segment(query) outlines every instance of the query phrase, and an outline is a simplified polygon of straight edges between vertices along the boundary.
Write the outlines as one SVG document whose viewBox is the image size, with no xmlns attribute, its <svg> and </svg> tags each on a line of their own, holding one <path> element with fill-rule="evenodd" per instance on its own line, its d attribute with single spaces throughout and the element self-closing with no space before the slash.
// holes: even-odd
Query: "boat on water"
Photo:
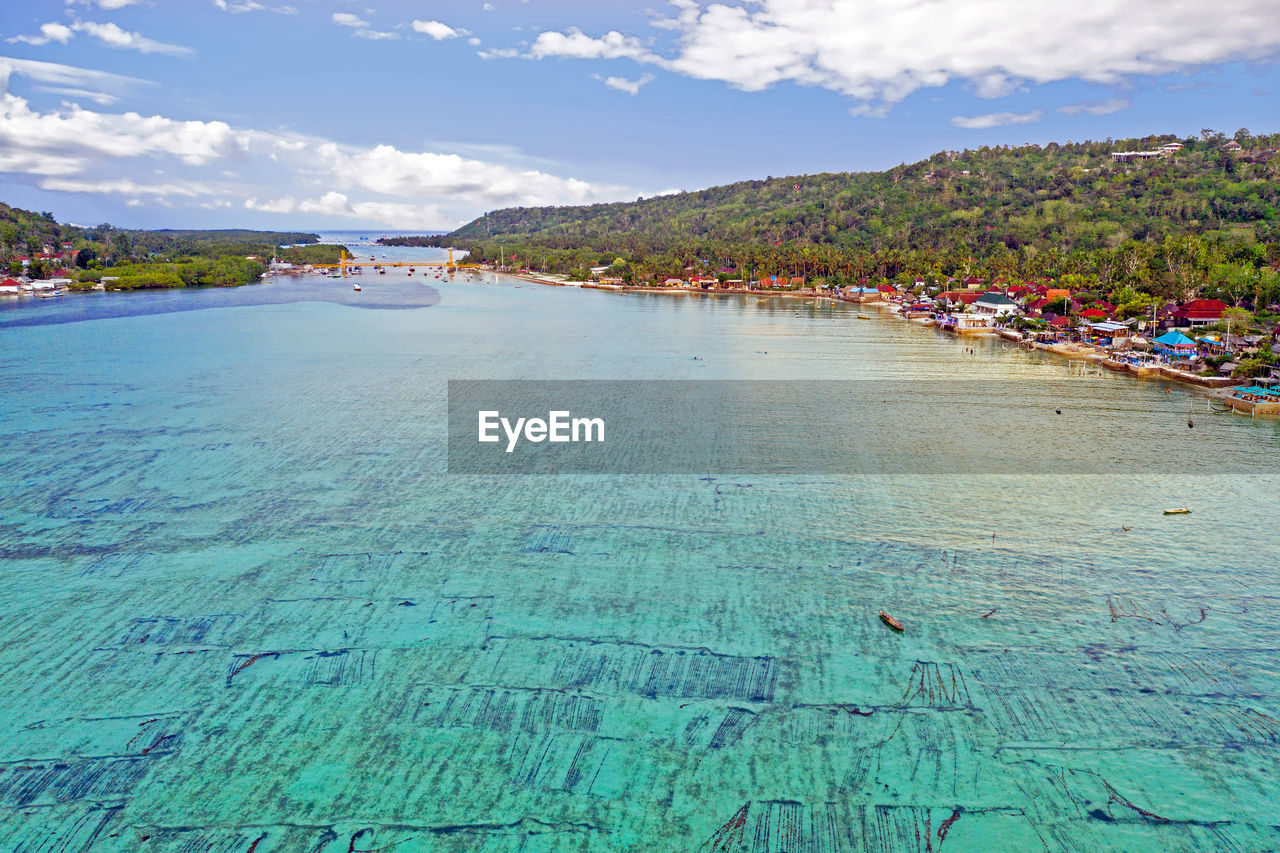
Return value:
<svg viewBox="0 0 1280 853">
<path fill-rule="evenodd" d="M 879 613 L 879 617 L 881 621 L 893 630 L 897 632 L 904 632 L 904 627 L 900 621 L 881 610 Z"/>
<path fill-rule="evenodd" d="M 858 313 L 857 315 L 857 319 L 868 320 L 870 319 L 869 315 L 864 314 L 862 313 Z"/>
<path fill-rule="evenodd" d="M 379 274 L 385 274 L 385 269 L 380 269 L 378 270 Z"/>
<path fill-rule="evenodd" d="M 1174 515 L 1189 514 L 1193 511 L 1188 508 L 1175 508 L 1171 509 L 1167 509 L 1163 511 L 1163 515 Z"/>
<path fill-rule="evenodd" d="M 39 298 L 51 298 L 60 297 L 64 295 L 66 291 L 54 289 L 55 290 L 48 290 L 36 291 L 35 295 Z"/>
<path fill-rule="evenodd" d="M 353 283 L 353 290 L 358 292 L 362 290 L 361 286 L 359 283 L 355 283 L 354 285 Z"/>
</svg>

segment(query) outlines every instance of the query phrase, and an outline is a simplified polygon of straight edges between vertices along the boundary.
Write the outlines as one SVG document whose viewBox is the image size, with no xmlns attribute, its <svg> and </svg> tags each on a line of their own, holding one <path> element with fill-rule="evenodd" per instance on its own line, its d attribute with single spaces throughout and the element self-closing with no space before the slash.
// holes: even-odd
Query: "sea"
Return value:
<svg viewBox="0 0 1280 853">
<path fill-rule="evenodd" d="M 1064 360 L 995 339 L 960 340 L 865 307 L 802 298 L 625 293 L 543 285 L 485 273 L 366 268 L 353 278 L 283 277 L 245 288 L 75 295 L 0 303 L 0 850 L 217 853 L 676 851 L 839 853 L 843 851 L 1260 851 L 1280 849 L 1280 424 L 1215 412 L 1200 390 L 1071 367 Z M 745 469 L 583 474 L 454 473 L 447 460 L 449 382 L 497 380 L 831 381 L 848 397 L 914 394 L 913 414 L 789 427 L 773 438 L 834 460 L 793 474 Z M 381 248 L 343 234 L 359 257 L 439 262 L 439 249 Z"/>
</svg>

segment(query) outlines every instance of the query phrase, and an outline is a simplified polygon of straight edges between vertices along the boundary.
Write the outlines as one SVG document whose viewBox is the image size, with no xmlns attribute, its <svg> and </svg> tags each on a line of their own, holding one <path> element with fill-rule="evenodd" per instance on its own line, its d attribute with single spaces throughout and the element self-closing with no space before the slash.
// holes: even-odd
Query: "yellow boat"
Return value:
<svg viewBox="0 0 1280 853">
<path fill-rule="evenodd" d="M 1168 515 L 1190 514 L 1192 510 L 1188 508 L 1175 508 L 1173 509 L 1166 509 L 1163 514 Z"/>
<path fill-rule="evenodd" d="M 858 319 L 868 320 L 871 318 L 867 315 L 862 313 L 857 314 Z"/>
</svg>

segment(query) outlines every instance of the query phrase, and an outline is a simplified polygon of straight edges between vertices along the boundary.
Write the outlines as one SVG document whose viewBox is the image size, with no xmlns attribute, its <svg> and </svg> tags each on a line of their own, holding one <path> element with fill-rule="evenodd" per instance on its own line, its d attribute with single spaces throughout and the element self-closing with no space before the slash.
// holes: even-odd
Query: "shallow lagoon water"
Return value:
<svg viewBox="0 0 1280 853">
<path fill-rule="evenodd" d="M 907 474 L 884 468 L 825 476 L 460 476 L 445 472 L 444 384 L 454 378 L 1064 380 L 1063 362 L 990 341 L 964 346 L 934 332 L 803 300 L 619 294 L 428 276 L 439 303 L 406 310 L 364 311 L 326 302 L 250 305 L 2 328 L 0 520 L 0 848 L 20 850 L 167 851 L 806 851 L 1254 851 L 1280 848 L 1275 757 L 1279 746 L 1277 425 L 1209 414 L 1189 392 L 1113 376 L 1074 377 L 1062 417 L 993 402 L 986 430 L 967 437 L 978 454 L 1011 440 L 1095 447 L 1101 459 L 1141 458 L 1109 418 L 1143 418 L 1160 430 L 1196 412 L 1183 455 L 1124 474 Z M 893 423 L 848 437 L 887 459 L 905 452 Z M 364 276 L 365 290 L 422 286 L 419 275 Z M 882 607 L 908 626 L 891 634 L 875 616 Z M 939 409 L 940 438 L 964 425 Z M 1193 506 L 1192 516 L 1162 517 L 1169 505 Z"/>
</svg>

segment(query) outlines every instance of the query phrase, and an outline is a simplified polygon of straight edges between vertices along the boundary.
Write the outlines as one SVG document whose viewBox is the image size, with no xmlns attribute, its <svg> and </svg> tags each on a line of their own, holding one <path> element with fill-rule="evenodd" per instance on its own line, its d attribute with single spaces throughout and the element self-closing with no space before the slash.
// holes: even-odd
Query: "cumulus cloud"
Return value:
<svg viewBox="0 0 1280 853">
<path fill-rule="evenodd" d="M 566 33 L 550 31 L 539 34 L 530 48 L 528 55 L 533 58 L 560 57 L 583 59 L 603 59 L 628 58 L 643 62 L 662 63 L 662 58 L 648 50 L 639 39 L 612 30 L 599 38 L 590 37 L 578 28 L 572 28 Z"/>
<path fill-rule="evenodd" d="M 656 78 L 651 74 L 646 74 L 635 80 L 630 80 L 624 77 L 614 76 L 603 77 L 595 74 L 593 78 L 599 80 L 609 87 L 635 96 L 643 86 Z"/>
<path fill-rule="evenodd" d="M 368 28 L 369 22 L 360 18 L 354 14 L 345 12 L 338 12 L 332 14 L 331 18 L 332 22 L 341 26 L 356 28 Z"/>
<path fill-rule="evenodd" d="M 180 56 L 190 55 L 193 51 L 189 48 L 178 45 L 163 43 L 146 37 L 137 32 L 126 31 L 116 24 L 76 20 L 70 26 L 55 22 L 49 22 L 41 25 L 39 35 L 19 35 L 7 39 L 11 43 L 18 42 L 39 46 L 55 41 L 66 45 L 76 33 L 84 33 L 110 47 L 135 50 L 148 54 L 153 53 Z"/>
<path fill-rule="evenodd" d="M 1130 100 L 1122 98 L 1112 98 L 1108 99 L 1086 101 L 1065 105 L 1059 108 L 1060 112 L 1070 115 L 1086 114 L 1093 115 L 1105 115 L 1121 111 L 1129 108 L 1133 105 Z"/>
<path fill-rule="evenodd" d="M 888 4 L 880 0 L 728 0 L 706 4 L 692 0 L 675 0 L 676 16 L 655 21 L 658 30 L 672 33 L 670 42 L 657 50 L 635 37 L 612 30 L 596 38 L 576 29 L 541 32 L 525 55 L 531 58 L 631 59 L 700 79 L 718 80 L 751 92 L 786 82 L 831 89 L 860 102 L 862 112 L 882 110 L 920 89 L 962 80 L 983 97 L 1001 97 L 1023 86 L 1072 79 L 1111 85 L 1131 76 L 1167 73 L 1230 60 L 1265 57 L 1280 49 L 1280 28 L 1274 27 L 1275 0 L 1240 0 L 1208 27 L 1199 4 L 1140 0 L 1118 5 L 1111 0 L 1079 0 L 1065 6 L 1054 0 L 990 0 L 977 4 L 963 0 L 908 0 Z"/>
<path fill-rule="evenodd" d="M 399 34 L 392 31 L 381 31 L 373 30 L 369 22 L 351 13 L 340 12 L 332 14 L 331 19 L 333 23 L 354 29 L 352 36 L 372 40 L 400 39 Z"/>
<path fill-rule="evenodd" d="M 194 52 L 188 47 L 155 41 L 136 32 L 126 31 L 114 23 L 103 23 L 87 21 L 77 21 L 72 26 L 73 31 L 85 33 L 110 47 L 135 50 L 145 54 L 156 53 L 177 56 L 185 56 Z"/>
<path fill-rule="evenodd" d="M 951 119 L 952 124 L 961 128 L 976 129 L 984 129 L 1000 126 L 1032 123 L 1040 120 L 1044 114 L 1044 110 L 1036 110 L 1024 113 L 1000 112 L 968 117 L 958 116 Z"/>
<path fill-rule="evenodd" d="M 342 186 L 358 188 L 392 196 L 413 197 L 449 197 L 482 206 L 578 204 L 619 197 L 620 187 L 602 187 L 572 178 L 565 179 L 537 170 L 524 170 L 452 154 L 425 152 L 404 152 L 388 145 L 352 151 L 332 143 L 323 143 L 312 149 L 319 160 Z"/>
<path fill-rule="evenodd" d="M 318 198 L 303 199 L 287 196 L 271 199 L 248 198 L 243 204 L 246 209 L 277 214 L 301 214 L 330 217 L 350 217 L 374 221 L 400 228 L 416 230 L 451 230 L 462 224 L 463 220 L 449 217 L 441 212 L 438 204 L 415 205 L 400 203 L 374 202 L 351 202 L 345 194 L 331 190 Z"/>
<path fill-rule="evenodd" d="M 10 43 L 24 43 L 36 46 L 41 46 L 54 41 L 65 45 L 73 36 L 75 32 L 66 25 L 56 22 L 50 22 L 40 25 L 40 35 L 17 35 L 6 40 Z"/>
<path fill-rule="evenodd" d="M 463 34 L 450 26 L 435 20 L 419 20 L 415 19 L 411 23 L 413 30 L 426 35 L 437 41 L 455 38 Z"/>
<path fill-rule="evenodd" d="M 494 161 L 450 153 L 401 151 L 393 146 L 357 147 L 299 134 L 236 128 L 219 121 L 183 121 L 163 116 L 99 112 L 72 105 L 50 112 L 37 111 L 23 97 L 0 92 L 0 172 L 52 192 L 99 193 L 163 203 L 181 202 L 206 207 L 233 200 L 248 209 L 277 214 L 337 217 L 397 227 L 427 229 L 452 227 L 481 209 L 512 204 L 535 205 L 591 202 L 634 197 L 634 188 L 599 185 L 537 169 L 518 168 Z M 264 198 L 260 186 L 280 186 L 283 192 Z"/>
</svg>

